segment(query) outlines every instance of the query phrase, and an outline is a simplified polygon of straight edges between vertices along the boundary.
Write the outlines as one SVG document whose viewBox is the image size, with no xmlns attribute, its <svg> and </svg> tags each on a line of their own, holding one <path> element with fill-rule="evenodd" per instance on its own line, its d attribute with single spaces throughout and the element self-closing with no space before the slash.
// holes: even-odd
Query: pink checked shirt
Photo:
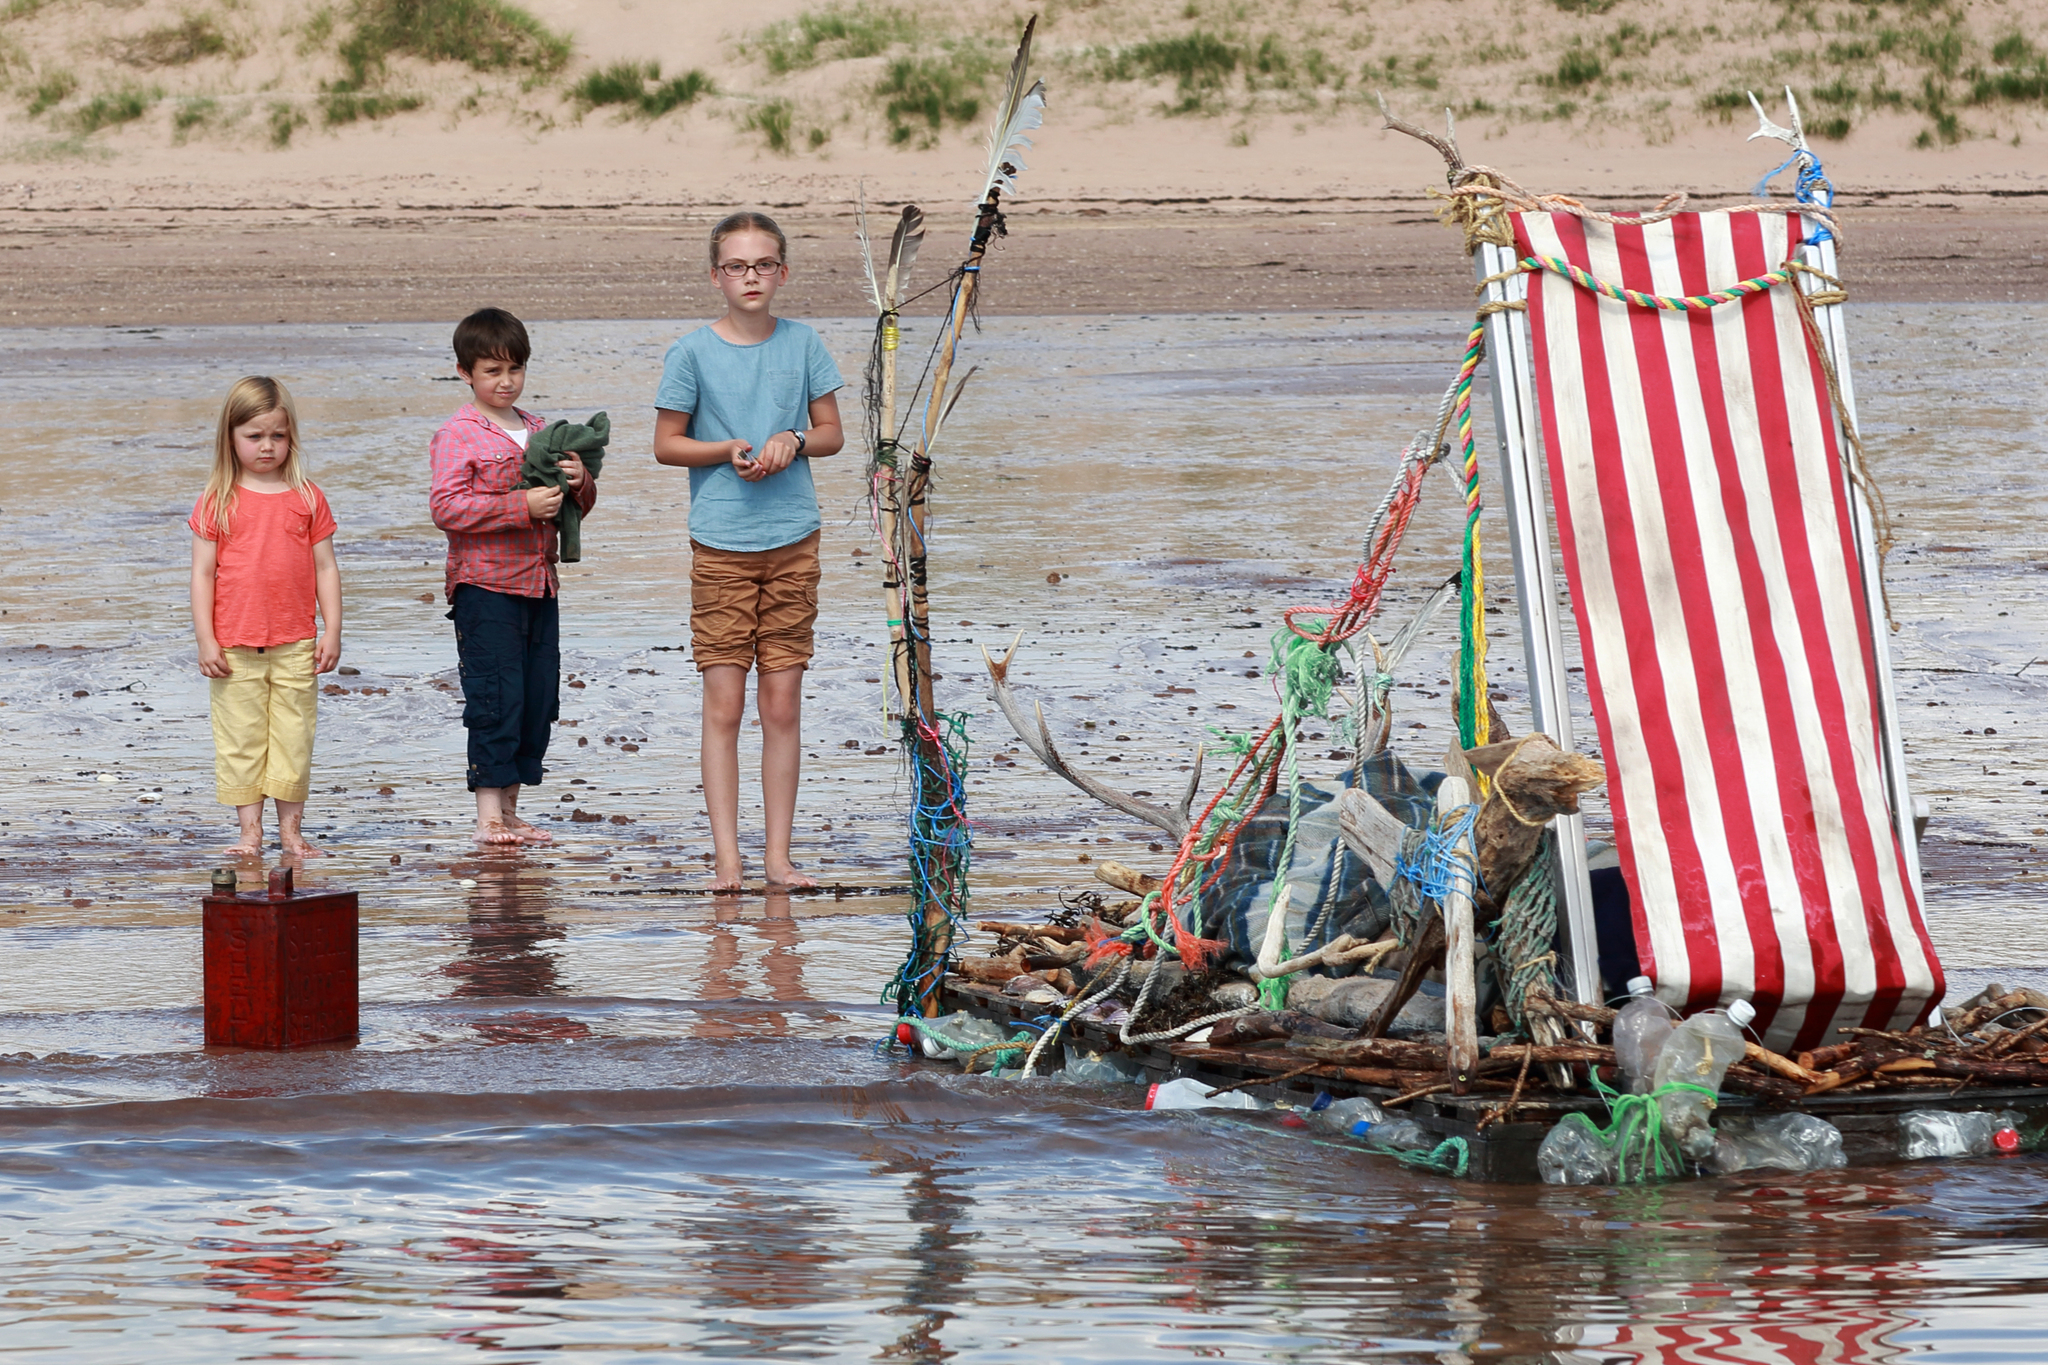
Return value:
<svg viewBox="0 0 2048 1365">
<path fill-rule="evenodd" d="M 553 522 L 535 523 L 529 516 L 525 490 L 518 488 L 525 453 L 511 437 L 470 403 L 454 414 L 432 439 L 430 509 L 434 523 L 448 535 L 445 593 L 450 601 L 457 584 L 468 583 L 496 592 L 527 597 L 553 596 L 557 591 L 557 530 Z M 586 513 L 596 501 L 595 481 L 587 477 L 573 495 Z M 533 414 L 515 408 L 531 436 L 546 424 Z"/>
</svg>

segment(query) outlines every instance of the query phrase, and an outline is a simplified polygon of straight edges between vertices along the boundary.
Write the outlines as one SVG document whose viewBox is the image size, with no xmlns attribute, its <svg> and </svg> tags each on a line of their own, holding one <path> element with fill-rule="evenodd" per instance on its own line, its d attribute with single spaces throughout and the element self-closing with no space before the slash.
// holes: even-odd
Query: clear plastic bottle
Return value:
<svg viewBox="0 0 2048 1365">
<path fill-rule="evenodd" d="M 1654 1089 L 1674 1084 L 1698 1087 L 1709 1094 L 1684 1089 L 1659 1098 L 1664 1134 L 1685 1158 L 1703 1163 L 1714 1154 L 1715 1135 L 1709 1117 L 1728 1067 L 1744 1055 L 1745 1040 L 1742 1029 L 1754 1018 L 1754 1008 L 1746 1001 L 1736 1000 L 1723 1010 L 1708 1010 L 1680 1022 L 1660 1049 L 1654 1072 Z"/>
<path fill-rule="evenodd" d="M 1922 1110 L 1900 1114 L 1898 1126 L 1898 1155 L 1907 1160 L 2014 1153 L 2021 1149 L 2020 1115 L 2012 1111 L 1985 1111 L 1957 1113 Z"/>
<path fill-rule="evenodd" d="M 1617 1159 L 1613 1147 L 1583 1114 L 1570 1114 L 1550 1130 L 1539 1147 L 1537 1160 L 1540 1175 L 1545 1183 L 1556 1185 L 1611 1185 L 1617 1182 Z"/>
<path fill-rule="evenodd" d="M 1385 1121 L 1385 1113 L 1375 1101 L 1367 1097 L 1355 1097 L 1336 1101 L 1310 1111 L 1310 1122 L 1321 1130 L 1349 1136 L 1364 1137 L 1371 1135 L 1374 1128 Z"/>
<path fill-rule="evenodd" d="M 1840 1168 L 1846 1165 L 1841 1132 L 1827 1121 L 1799 1112 L 1756 1117 L 1753 1121 L 1730 1117 L 1718 1125 L 1712 1167 L 1716 1174 L 1725 1175 L 1760 1169 L 1775 1169 L 1798 1172 Z"/>
<path fill-rule="evenodd" d="M 1676 1022 L 1675 1012 L 1655 997 L 1653 983 L 1648 976 L 1637 976 L 1627 984 L 1631 999 L 1620 1011 L 1613 1026 L 1613 1043 L 1617 1061 L 1634 1093 L 1646 1093 L 1652 1088 L 1656 1061 Z"/>
<path fill-rule="evenodd" d="M 1145 1108 L 1151 1110 L 1197 1109 L 1208 1108 L 1256 1110 L 1270 1108 L 1266 1103 L 1241 1090 L 1229 1091 L 1211 1096 L 1209 1092 L 1216 1087 L 1209 1083 L 1186 1076 L 1154 1084 L 1149 1088 Z"/>
<path fill-rule="evenodd" d="M 1428 1150 L 1437 1146 L 1437 1140 L 1415 1120 L 1404 1117 L 1396 1117 L 1373 1125 L 1365 1136 L 1379 1146 L 1404 1150 Z"/>
</svg>

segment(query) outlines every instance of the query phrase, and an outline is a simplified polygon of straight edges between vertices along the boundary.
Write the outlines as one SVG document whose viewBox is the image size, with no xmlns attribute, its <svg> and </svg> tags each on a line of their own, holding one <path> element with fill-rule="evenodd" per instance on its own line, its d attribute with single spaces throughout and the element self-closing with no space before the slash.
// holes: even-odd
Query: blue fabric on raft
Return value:
<svg viewBox="0 0 2048 1365">
<path fill-rule="evenodd" d="M 1372 876 L 1364 861 L 1341 841 L 1335 802 L 1337 791 L 1303 783 L 1300 822 L 1288 875 L 1291 886 L 1286 945 L 1290 956 L 1310 951 L 1344 933 L 1369 941 L 1383 933 L 1390 919 L 1386 892 Z M 1229 957 L 1244 964 L 1256 962 L 1273 896 L 1273 879 L 1287 835 L 1289 799 L 1284 787 L 1267 800 L 1247 823 L 1228 855 L 1219 883 L 1202 897 L 1200 935 L 1229 943 Z M 1424 826 L 1432 815 L 1439 772 L 1417 777 L 1390 751 L 1384 750 L 1365 761 L 1362 773 L 1350 767 L 1338 775 L 1338 789 L 1361 785 L 1399 819 L 1414 827 Z M 1347 967 L 1332 974 L 1350 974 Z"/>
</svg>

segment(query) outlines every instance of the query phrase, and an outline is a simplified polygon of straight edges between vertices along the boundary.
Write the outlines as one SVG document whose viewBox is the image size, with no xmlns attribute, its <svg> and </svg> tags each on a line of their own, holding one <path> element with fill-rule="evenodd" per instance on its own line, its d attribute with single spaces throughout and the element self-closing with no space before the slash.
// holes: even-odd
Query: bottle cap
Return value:
<svg viewBox="0 0 2048 1365">
<path fill-rule="evenodd" d="M 1756 1012 L 1750 1001 L 1739 999 L 1730 1003 L 1726 1008 L 1727 1016 L 1740 1028 L 1745 1028 L 1755 1017 Z"/>
<path fill-rule="evenodd" d="M 1350 1130 L 1351 1135 L 1359 1137 L 1365 1137 L 1369 1135 L 1374 1125 L 1371 1121 L 1361 1120 L 1354 1124 Z"/>
<path fill-rule="evenodd" d="M 2000 1152 L 2017 1152 L 2021 1144 L 2020 1134 L 2011 1127 L 2002 1127 L 1993 1135 L 1993 1147 Z"/>
<path fill-rule="evenodd" d="M 1629 980 L 1627 987 L 1628 994 L 1633 997 L 1643 997 L 1652 995 L 1654 991 L 1654 982 L 1647 975 L 1639 975 Z"/>
<path fill-rule="evenodd" d="M 896 1038 L 899 1043 L 905 1046 L 913 1045 L 916 1040 L 916 1033 L 914 1027 L 907 1022 L 898 1024 L 896 1032 Z"/>
</svg>

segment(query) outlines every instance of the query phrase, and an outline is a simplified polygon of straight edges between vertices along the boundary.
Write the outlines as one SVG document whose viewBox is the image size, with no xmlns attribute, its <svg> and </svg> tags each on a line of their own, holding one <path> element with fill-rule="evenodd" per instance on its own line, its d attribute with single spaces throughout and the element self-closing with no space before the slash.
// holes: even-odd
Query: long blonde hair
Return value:
<svg viewBox="0 0 2048 1365">
<path fill-rule="evenodd" d="M 308 485 L 295 406 L 288 390 L 279 380 L 265 376 L 249 376 L 235 381 L 223 405 L 217 428 L 214 458 L 203 500 L 209 508 L 217 539 L 226 540 L 235 503 L 240 467 L 234 451 L 233 431 L 239 426 L 281 409 L 286 415 L 289 429 L 289 447 L 282 474 L 288 486 L 303 498 L 310 511 L 314 504 Z"/>
</svg>

